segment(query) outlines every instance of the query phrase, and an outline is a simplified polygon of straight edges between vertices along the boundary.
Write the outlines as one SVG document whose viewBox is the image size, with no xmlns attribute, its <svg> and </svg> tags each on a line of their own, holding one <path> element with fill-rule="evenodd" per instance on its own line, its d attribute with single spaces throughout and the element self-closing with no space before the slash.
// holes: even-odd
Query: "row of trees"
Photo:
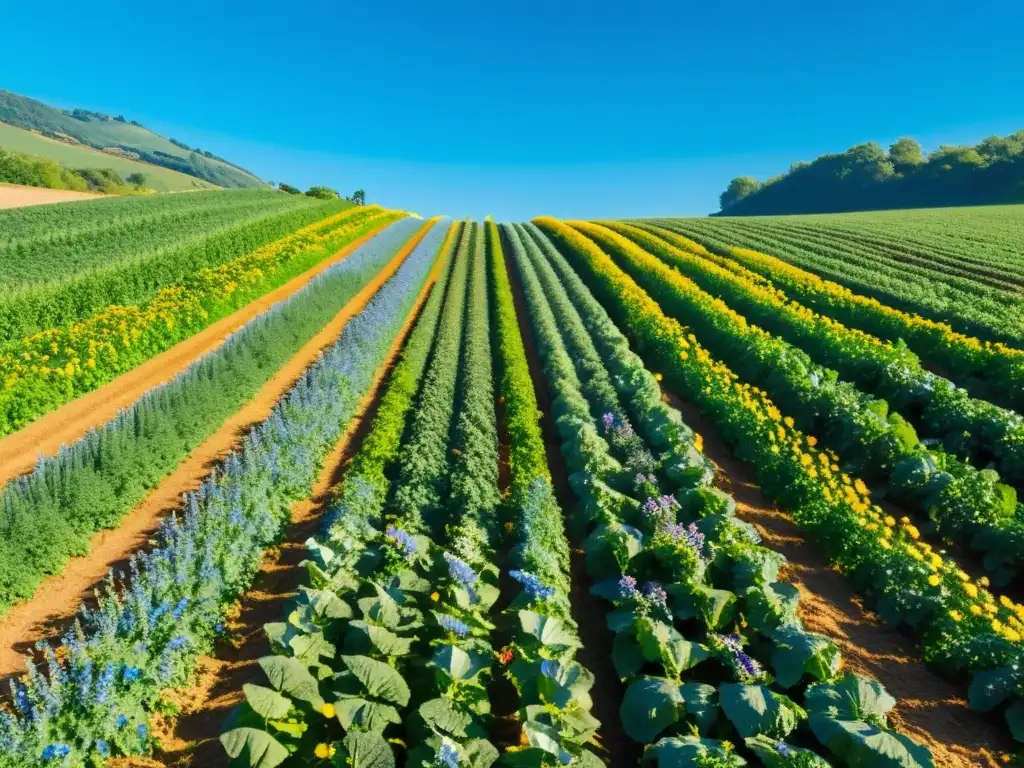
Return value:
<svg viewBox="0 0 1024 768">
<path fill-rule="evenodd" d="M 860 144 L 841 153 L 824 155 L 811 162 L 795 162 L 788 172 L 762 182 L 748 176 L 734 178 L 720 197 L 721 215 L 761 215 L 830 212 L 1020 202 L 1024 201 L 1024 130 L 1005 137 L 992 136 L 973 146 L 941 146 L 927 156 L 914 138 L 900 138 L 887 151 L 875 143 Z"/>
<path fill-rule="evenodd" d="M 282 182 L 276 185 L 279 190 L 295 195 L 304 194 L 308 196 L 326 200 L 335 199 L 340 199 L 341 195 L 337 190 L 324 186 L 312 186 L 304 193 L 298 188 L 286 183 Z M 365 190 L 361 189 L 357 189 L 353 194 L 344 199 L 361 206 L 366 204 L 366 199 Z M 269 182 L 271 186 L 275 186 L 274 182 Z"/>
<path fill-rule="evenodd" d="M 0 182 L 45 188 L 114 194 L 127 194 L 145 191 L 145 174 L 133 173 L 125 179 L 112 169 L 85 168 L 77 169 L 66 167 L 50 159 L 0 148 Z"/>
</svg>

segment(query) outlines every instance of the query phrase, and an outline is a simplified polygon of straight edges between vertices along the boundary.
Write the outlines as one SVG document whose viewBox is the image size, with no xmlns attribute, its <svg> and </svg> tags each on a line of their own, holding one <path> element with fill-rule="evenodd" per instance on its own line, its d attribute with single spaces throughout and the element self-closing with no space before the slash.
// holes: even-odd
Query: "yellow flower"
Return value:
<svg viewBox="0 0 1024 768">
<path fill-rule="evenodd" d="M 939 586 L 941 582 L 941 577 L 937 574 L 932 573 L 928 578 L 928 582 L 930 586 L 935 587 Z"/>
<path fill-rule="evenodd" d="M 890 515 L 886 515 L 884 519 L 886 526 L 890 527 L 894 526 L 896 522 L 895 518 Z"/>
<path fill-rule="evenodd" d="M 317 758 L 322 759 L 328 759 L 334 756 L 336 750 L 334 746 L 324 743 L 320 743 L 315 748 L 314 753 Z"/>
<path fill-rule="evenodd" d="M 976 586 L 969 582 L 965 582 L 963 586 L 965 593 L 971 598 L 976 598 L 978 594 L 978 590 Z"/>
<path fill-rule="evenodd" d="M 920 532 L 915 526 L 911 525 L 906 525 L 904 529 L 907 534 L 914 540 L 918 540 L 920 536 Z"/>
<path fill-rule="evenodd" d="M 905 516 L 901 517 L 900 522 L 905 525 L 909 525 L 911 522 L 910 518 L 908 516 Z"/>
<path fill-rule="evenodd" d="M 663 379 L 663 375 L 659 372 L 660 373 L 654 373 L 656 381 L 661 382 Z"/>
<path fill-rule="evenodd" d="M 431 593 L 430 598 L 433 602 L 435 602 L 439 601 L 440 597 L 439 592 L 435 591 Z"/>
<path fill-rule="evenodd" d="M 1019 642 L 1022 638 L 1021 634 L 1017 631 L 1009 627 L 1004 627 L 1003 636 L 1008 640 L 1012 642 Z"/>
<path fill-rule="evenodd" d="M 336 713 L 336 709 L 334 705 L 330 703 L 325 703 L 321 710 L 321 714 L 326 718 L 331 719 L 335 717 Z"/>
<path fill-rule="evenodd" d="M 992 619 L 991 624 L 992 629 L 997 633 L 1002 633 L 1003 629 L 1003 624 L 997 619 Z"/>
<path fill-rule="evenodd" d="M 854 483 L 854 487 L 856 491 L 862 495 L 868 495 L 868 490 L 864 482 L 859 478 L 857 478 Z"/>
<path fill-rule="evenodd" d="M 1009 609 L 1013 609 L 1013 604 L 1011 600 L 1004 595 L 1001 595 L 999 599 L 1000 604 Z"/>
<path fill-rule="evenodd" d="M 888 540 L 884 538 L 879 538 L 879 544 L 885 549 L 891 549 L 892 546 Z"/>
<path fill-rule="evenodd" d="M 982 614 L 981 607 L 976 604 L 972 604 L 969 609 L 971 614 L 975 616 L 978 616 Z"/>
<path fill-rule="evenodd" d="M 983 587 L 987 587 L 991 584 L 987 576 L 984 576 L 978 579 L 978 584 Z"/>
<path fill-rule="evenodd" d="M 961 612 L 957 610 L 949 610 L 949 615 L 953 620 L 953 621 L 958 623 L 962 620 L 963 616 Z"/>
<path fill-rule="evenodd" d="M 818 441 L 816 437 L 814 436 L 808 436 L 807 438 L 807 442 L 809 446 L 816 446 Z"/>
<path fill-rule="evenodd" d="M 792 417 L 791 417 L 786 416 L 783 421 L 785 425 L 790 428 L 794 428 L 794 421 Z"/>
</svg>

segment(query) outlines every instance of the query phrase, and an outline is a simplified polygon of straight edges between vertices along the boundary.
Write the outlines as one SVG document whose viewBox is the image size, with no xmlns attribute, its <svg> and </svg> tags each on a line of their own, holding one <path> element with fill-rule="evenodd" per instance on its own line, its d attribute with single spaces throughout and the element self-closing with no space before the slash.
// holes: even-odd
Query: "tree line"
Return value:
<svg viewBox="0 0 1024 768">
<path fill-rule="evenodd" d="M 304 194 L 308 196 L 324 200 L 341 199 L 341 195 L 337 190 L 324 186 L 312 186 L 304 193 L 298 188 L 286 183 L 282 182 L 276 185 L 276 187 L 281 191 L 291 194 L 297 195 Z M 366 204 L 366 194 L 364 189 L 357 189 L 353 194 L 344 198 L 344 199 L 357 205 L 361 206 Z M 270 186 L 275 186 L 275 183 L 271 180 Z"/>
<path fill-rule="evenodd" d="M 823 155 L 810 162 L 795 162 L 787 172 L 762 182 L 749 176 L 735 177 L 720 196 L 721 215 L 765 215 L 817 213 L 1024 202 L 1024 133 L 1024 129 L 1005 137 L 991 136 L 973 146 L 942 145 L 927 156 L 914 138 L 899 138 L 886 150 L 875 142 L 859 144 L 841 153 Z"/>
<path fill-rule="evenodd" d="M 153 191 L 145 188 L 146 179 L 144 174 L 136 172 L 123 179 L 114 169 L 87 168 L 77 169 L 67 167 L 47 158 L 0 148 L 0 182 L 45 188 L 111 194 L 133 194 Z"/>
</svg>

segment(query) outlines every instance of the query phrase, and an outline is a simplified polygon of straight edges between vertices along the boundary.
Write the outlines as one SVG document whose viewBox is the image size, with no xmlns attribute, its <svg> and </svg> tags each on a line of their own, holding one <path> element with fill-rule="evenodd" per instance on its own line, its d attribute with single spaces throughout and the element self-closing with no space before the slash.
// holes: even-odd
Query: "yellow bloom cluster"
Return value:
<svg viewBox="0 0 1024 768">
<path fill-rule="evenodd" d="M 1024 633 L 1024 607 L 1002 596 L 997 604 L 985 578 L 975 581 L 921 539 L 921 533 L 907 516 L 898 521 L 872 502 L 869 488 L 862 480 L 839 471 L 838 458 L 831 450 L 819 450 L 816 439 L 797 430 L 791 417 L 785 417 L 760 388 L 739 382 L 735 373 L 711 356 L 678 321 L 665 315 L 660 306 L 588 236 L 611 242 L 631 261 L 641 266 L 659 264 L 659 260 L 633 243 L 603 226 L 585 222 L 567 222 L 542 216 L 533 222 L 566 244 L 579 259 L 615 295 L 627 319 L 625 325 L 640 337 L 667 377 L 684 383 L 689 391 L 702 397 L 697 404 L 725 414 L 731 424 L 740 424 L 753 449 L 763 451 L 761 458 L 824 502 L 836 529 L 849 525 L 849 533 L 864 529 L 857 538 L 863 548 L 877 547 L 874 556 L 882 567 L 890 557 L 900 564 L 899 570 L 915 581 L 897 585 L 909 591 L 934 592 L 947 608 L 945 612 L 956 624 L 964 621 L 966 612 L 979 620 L 963 626 L 974 634 L 994 633 L 1012 642 L 1020 642 Z M 687 279 L 677 273 L 665 279 L 678 281 L 680 290 L 686 290 Z"/>
<path fill-rule="evenodd" d="M 0 357 L 0 435 L 14 431 L 61 404 L 98 387 L 147 360 L 209 324 L 215 314 L 223 314 L 255 296 L 284 265 L 326 245 L 335 248 L 403 215 L 373 206 L 350 208 L 218 267 L 202 269 L 181 284 L 162 289 L 148 303 L 138 306 L 112 305 L 80 323 L 39 332 L 10 347 Z"/>
</svg>

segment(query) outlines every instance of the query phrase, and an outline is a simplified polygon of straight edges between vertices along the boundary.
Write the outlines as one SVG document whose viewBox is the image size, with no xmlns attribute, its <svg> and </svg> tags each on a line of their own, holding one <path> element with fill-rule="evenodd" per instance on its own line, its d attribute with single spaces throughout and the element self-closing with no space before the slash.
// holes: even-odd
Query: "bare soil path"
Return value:
<svg viewBox="0 0 1024 768">
<path fill-rule="evenodd" d="M 101 194 L 68 190 L 60 190 L 10 184 L 0 184 L 0 209 L 23 207 L 53 203 L 92 199 L 106 196 Z"/>
<path fill-rule="evenodd" d="M 343 260 L 383 229 L 383 225 L 351 243 L 329 258 L 232 314 L 98 389 L 68 403 L 17 432 L 0 439 L 0 483 L 5 483 L 17 476 L 33 469 L 40 455 L 49 456 L 56 454 L 62 445 L 72 443 L 91 430 L 112 420 L 120 410 L 130 405 L 146 392 L 170 380 L 197 360 L 220 346 L 234 332 L 278 302 L 294 294 L 318 275 Z"/>
<path fill-rule="evenodd" d="M 305 345 L 257 394 L 206 441 L 197 448 L 132 511 L 127 514 L 118 528 L 97 533 L 91 540 L 88 555 L 71 560 L 62 573 L 53 575 L 41 583 L 34 598 L 15 607 L 0 619 L 0 679 L 24 671 L 23 658 L 38 640 L 56 637 L 75 615 L 81 602 L 91 599 L 94 589 L 105 577 L 109 569 L 123 569 L 132 554 L 148 544 L 165 514 L 179 507 L 183 494 L 198 487 L 212 468 L 238 446 L 246 433 L 269 415 L 274 406 L 326 347 L 335 341 L 348 321 L 363 309 L 376 292 L 395 272 L 432 225 L 429 221 L 338 313 L 324 328 Z"/>
<path fill-rule="evenodd" d="M 788 558 L 781 577 L 800 589 L 800 614 L 807 630 L 827 636 L 839 645 L 847 670 L 877 678 L 898 702 L 889 719 L 892 726 L 930 748 L 938 766 L 953 768 L 994 768 L 1003 764 L 1000 758 L 1014 747 L 1000 719 L 969 710 L 962 688 L 941 678 L 921 661 L 919 651 L 911 640 L 883 623 L 867 609 L 817 547 L 805 537 L 798 525 L 763 496 L 752 467 L 735 459 L 712 423 L 694 406 L 667 392 L 666 401 L 681 411 L 687 424 L 703 436 L 703 452 L 717 465 L 716 484 L 735 498 L 737 516 L 755 525 L 767 545 Z"/>
<path fill-rule="evenodd" d="M 296 596 L 306 573 L 298 565 L 306 558 L 305 541 L 317 532 L 331 501 L 331 491 L 342 478 L 348 464 L 372 423 L 386 381 L 440 273 L 441 259 L 434 264 L 412 310 L 406 320 L 349 428 L 326 461 L 310 498 L 293 506 L 291 523 L 280 546 L 268 553 L 253 586 L 242 599 L 237 617 L 227 625 L 231 636 L 219 644 L 213 655 L 200 658 L 195 683 L 188 689 L 175 692 L 172 698 L 181 709 L 180 714 L 159 724 L 156 730 L 162 744 L 162 751 L 152 758 L 131 758 L 118 761 L 117 768 L 149 768 L 156 766 L 219 768 L 228 765 L 228 759 L 219 741 L 222 726 L 229 713 L 242 699 L 242 686 L 246 683 L 262 683 L 258 659 L 272 652 L 263 628 L 264 623 L 282 620 L 287 602 Z"/>
</svg>

